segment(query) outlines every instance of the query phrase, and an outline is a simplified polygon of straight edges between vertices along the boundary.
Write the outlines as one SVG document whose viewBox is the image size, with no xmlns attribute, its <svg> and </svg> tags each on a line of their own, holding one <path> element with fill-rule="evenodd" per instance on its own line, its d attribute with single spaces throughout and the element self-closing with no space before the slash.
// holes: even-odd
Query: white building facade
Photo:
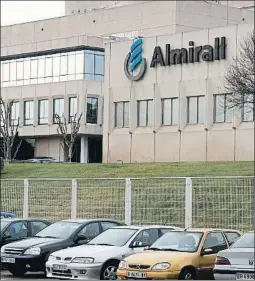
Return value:
<svg viewBox="0 0 255 281">
<path fill-rule="evenodd" d="M 224 71 L 232 56 L 236 56 L 237 48 L 236 41 L 241 40 L 254 25 L 254 15 L 252 11 L 201 1 L 140 1 L 105 9 L 98 9 L 81 14 L 74 14 L 63 17 L 5 27 L 1 27 L 1 96 L 5 101 L 14 100 L 12 116 L 13 123 L 20 117 L 19 136 L 34 145 L 34 156 L 50 156 L 63 161 L 63 151 L 54 118 L 54 114 L 64 115 L 67 120 L 72 120 L 75 113 L 82 114 L 79 136 L 75 145 L 73 161 L 80 162 L 135 162 L 241 160 L 250 160 L 253 154 L 253 122 L 243 113 L 224 114 L 216 120 L 213 113 L 215 95 L 222 93 Z M 226 37 L 226 53 L 224 59 L 211 61 L 202 61 L 186 64 L 167 66 L 162 66 L 156 63 L 154 67 L 150 67 L 152 56 L 156 46 L 160 47 L 165 61 L 165 52 L 166 44 L 170 44 L 170 49 L 189 48 L 189 42 L 193 41 L 195 46 L 214 45 L 214 39 Z M 143 37 L 143 57 L 147 59 L 147 71 L 140 81 L 130 81 L 124 71 L 124 62 L 133 39 L 139 36 Z M 221 142 L 219 152 L 214 151 Z"/>
</svg>

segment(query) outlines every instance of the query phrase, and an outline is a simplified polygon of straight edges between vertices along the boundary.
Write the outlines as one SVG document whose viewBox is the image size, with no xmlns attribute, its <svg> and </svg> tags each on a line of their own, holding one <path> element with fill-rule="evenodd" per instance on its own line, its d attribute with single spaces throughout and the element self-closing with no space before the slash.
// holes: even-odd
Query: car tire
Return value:
<svg viewBox="0 0 255 281">
<path fill-rule="evenodd" d="M 27 271 L 25 268 L 19 267 L 9 267 L 8 269 L 11 274 L 17 277 L 24 277 Z"/>
<path fill-rule="evenodd" d="M 183 269 L 185 270 L 182 270 L 179 276 L 178 280 L 196 280 L 196 276 L 194 272 L 192 270 L 188 269 Z"/>
<path fill-rule="evenodd" d="M 116 272 L 118 268 L 119 262 L 115 261 L 111 261 L 111 262 L 106 263 L 103 267 L 100 274 L 100 280 L 116 280 L 117 278 Z"/>
</svg>

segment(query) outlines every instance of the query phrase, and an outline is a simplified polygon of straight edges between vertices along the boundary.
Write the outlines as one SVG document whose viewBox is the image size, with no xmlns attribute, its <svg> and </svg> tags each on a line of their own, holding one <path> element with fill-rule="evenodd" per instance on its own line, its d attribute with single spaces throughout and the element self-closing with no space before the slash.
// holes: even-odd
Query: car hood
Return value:
<svg viewBox="0 0 255 281">
<path fill-rule="evenodd" d="M 72 247 L 54 252 L 54 253 L 51 255 L 60 257 L 62 259 L 68 257 L 72 258 L 77 257 L 92 257 L 98 261 L 98 262 L 102 261 L 102 263 L 105 259 L 118 257 L 118 256 L 122 254 L 124 255 L 125 253 L 125 249 L 124 247 L 96 245 L 81 245 L 83 246 Z"/>
<path fill-rule="evenodd" d="M 147 264 L 152 265 L 157 263 L 166 262 L 172 263 L 173 262 L 178 262 L 181 260 L 192 258 L 194 255 L 194 253 L 180 252 L 176 252 L 156 251 L 146 251 L 142 253 L 135 254 L 126 258 L 125 260 L 126 260 L 128 264 Z"/>
<path fill-rule="evenodd" d="M 32 237 L 34 238 L 30 238 L 15 242 L 10 243 L 4 246 L 6 247 L 19 248 L 24 249 L 35 246 L 45 246 L 54 244 L 63 241 L 62 239 L 50 238 L 40 238 Z"/>
</svg>

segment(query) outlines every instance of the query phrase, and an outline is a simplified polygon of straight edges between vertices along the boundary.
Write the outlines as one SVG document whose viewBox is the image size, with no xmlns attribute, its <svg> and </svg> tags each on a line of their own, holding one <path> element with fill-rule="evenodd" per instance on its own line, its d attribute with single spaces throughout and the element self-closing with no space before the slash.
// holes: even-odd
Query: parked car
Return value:
<svg viewBox="0 0 255 281">
<path fill-rule="evenodd" d="M 142 253 L 135 254 L 122 260 L 117 271 L 117 276 L 121 279 L 166 279 L 193 280 L 200 279 L 204 280 L 213 279 L 213 269 L 217 253 L 221 250 L 229 248 L 229 241 L 226 237 L 241 236 L 240 232 L 236 230 L 210 229 L 188 229 L 184 231 L 176 231 L 168 232 L 160 238 L 147 250 Z"/>
<path fill-rule="evenodd" d="M 254 259 L 254 246 L 255 248 L 254 241 L 255 237 L 254 236 L 254 231 L 250 231 L 245 234 L 234 243 L 229 249 L 218 252 L 215 264 L 214 271 L 214 276 L 215 280 L 255 280 L 255 273 L 254 266 L 255 268 Z"/>
<path fill-rule="evenodd" d="M 25 239 L 21 241 L 8 244 L 1 248 L 1 258 L 2 262 L 13 275 L 20 277 L 24 276 L 28 272 L 45 272 L 45 263 L 51 253 L 65 248 L 85 244 L 93 238 L 110 227 L 124 225 L 116 220 L 98 219 L 93 220 L 79 219 L 70 219 L 56 222 L 47 227 L 38 233 L 32 238 Z"/>
<path fill-rule="evenodd" d="M 46 264 L 46 269 L 47 277 L 54 278 L 60 278 L 85 279 L 83 278 L 94 279 L 109 280 L 117 279 L 116 272 L 120 261 L 125 257 L 143 251 L 145 246 L 149 246 L 165 233 L 172 230 L 181 228 L 170 226 L 162 226 L 147 226 L 143 227 L 135 226 L 123 226 L 111 228 L 102 233 L 85 245 L 80 246 L 58 251 L 51 254 Z"/>
<path fill-rule="evenodd" d="M 58 162 L 55 158 L 51 157 L 43 156 L 39 157 L 35 157 L 31 159 L 26 160 L 26 162 L 33 163 L 54 163 Z"/>
<path fill-rule="evenodd" d="M 1 219 L 4 218 L 16 218 L 16 215 L 10 212 L 0 212 L 0 215 Z"/>
<path fill-rule="evenodd" d="M 1 247 L 6 244 L 9 243 L 31 237 L 35 235 L 40 231 L 51 224 L 50 222 L 46 220 L 36 219 L 28 219 L 8 218 L 2 218 L 1 221 L 1 230 L 0 243 L 0 247 Z"/>
</svg>

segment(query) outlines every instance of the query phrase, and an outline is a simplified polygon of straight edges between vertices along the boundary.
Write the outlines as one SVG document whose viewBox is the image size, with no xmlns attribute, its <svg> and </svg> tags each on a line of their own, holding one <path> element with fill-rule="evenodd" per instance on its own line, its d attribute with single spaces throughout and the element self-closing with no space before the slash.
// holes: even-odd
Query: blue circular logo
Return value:
<svg viewBox="0 0 255 281">
<path fill-rule="evenodd" d="M 144 75 L 146 71 L 146 64 L 147 66 L 146 60 L 142 55 L 143 50 L 142 45 L 143 41 L 142 38 L 138 38 L 132 45 L 130 49 L 130 51 L 126 57 L 124 64 L 124 70 L 125 74 L 129 80 L 133 81 L 137 81 L 141 79 Z"/>
</svg>

